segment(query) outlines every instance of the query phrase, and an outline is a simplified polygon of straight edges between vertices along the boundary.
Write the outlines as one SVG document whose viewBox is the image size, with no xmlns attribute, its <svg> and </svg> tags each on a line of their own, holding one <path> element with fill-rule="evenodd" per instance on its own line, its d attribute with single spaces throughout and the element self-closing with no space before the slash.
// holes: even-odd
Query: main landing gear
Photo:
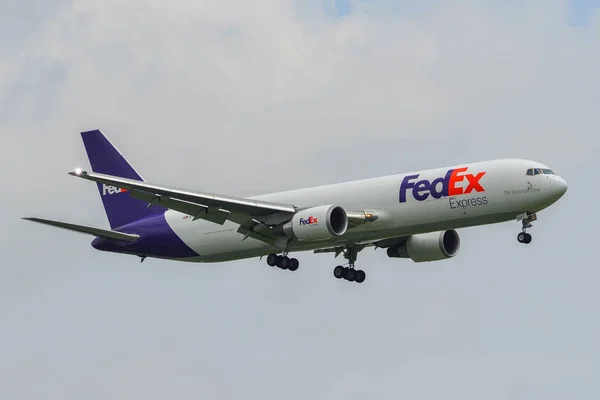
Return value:
<svg viewBox="0 0 600 400">
<path fill-rule="evenodd" d="M 344 279 L 350 282 L 362 283 L 366 280 L 366 275 L 364 271 L 355 269 L 355 264 L 357 256 L 359 250 L 355 247 L 348 247 L 344 252 L 344 256 L 349 260 L 347 267 L 340 265 L 336 266 L 333 271 L 333 275 L 338 279 Z"/>
<path fill-rule="evenodd" d="M 293 271 L 297 270 L 299 266 L 299 261 L 295 258 L 291 258 L 286 255 L 288 254 L 279 255 L 272 253 L 267 256 L 267 264 L 272 267 L 276 266 L 281 269 Z"/>
<path fill-rule="evenodd" d="M 531 243 L 532 239 L 531 234 L 527 233 L 527 229 L 533 227 L 531 222 L 536 221 L 537 217 L 535 213 L 525 213 L 518 216 L 518 219 L 521 219 L 522 223 L 522 231 L 517 235 L 517 239 L 519 243 L 527 244 Z"/>
</svg>

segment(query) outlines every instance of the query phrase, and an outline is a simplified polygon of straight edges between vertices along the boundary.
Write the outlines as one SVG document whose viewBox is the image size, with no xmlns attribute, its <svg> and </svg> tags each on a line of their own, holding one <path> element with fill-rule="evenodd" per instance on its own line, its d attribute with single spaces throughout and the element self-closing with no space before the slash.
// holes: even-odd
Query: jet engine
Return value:
<svg viewBox="0 0 600 400">
<path fill-rule="evenodd" d="M 342 207 L 335 205 L 325 205 L 305 209 L 297 212 L 289 222 L 274 228 L 274 233 L 307 241 L 328 239 L 343 235 L 346 231 L 348 227 L 348 218 L 346 212 Z"/>
<path fill-rule="evenodd" d="M 448 231 L 435 232 L 412 235 L 405 242 L 392 246 L 387 249 L 388 256 L 394 258 L 410 258 L 415 262 L 427 262 L 451 258 L 458 254 L 460 246 L 460 239 L 458 233 L 454 230 L 446 230 Z"/>
</svg>

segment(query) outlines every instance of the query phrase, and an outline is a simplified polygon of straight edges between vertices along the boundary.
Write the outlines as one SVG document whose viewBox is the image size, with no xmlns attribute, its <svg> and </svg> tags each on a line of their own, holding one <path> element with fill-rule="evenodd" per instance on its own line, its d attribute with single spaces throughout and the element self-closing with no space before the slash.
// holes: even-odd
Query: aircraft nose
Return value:
<svg viewBox="0 0 600 400">
<path fill-rule="evenodd" d="M 567 182 L 562 178 L 560 177 L 556 177 L 558 178 L 553 180 L 552 189 L 556 197 L 559 198 L 561 197 L 566 193 L 568 186 Z"/>
</svg>

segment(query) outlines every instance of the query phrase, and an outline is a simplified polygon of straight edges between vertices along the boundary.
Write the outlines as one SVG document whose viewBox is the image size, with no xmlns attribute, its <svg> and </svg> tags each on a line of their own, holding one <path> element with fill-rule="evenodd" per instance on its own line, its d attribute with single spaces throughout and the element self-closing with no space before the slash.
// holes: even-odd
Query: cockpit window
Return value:
<svg viewBox="0 0 600 400">
<path fill-rule="evenodd" d="M 526 175 L 530 176 L 542 174 L 553 175 L 555 175 L 552 170 L 548 169 L 536 168 L 531 168 L 527 170 Z"/>
</svg>

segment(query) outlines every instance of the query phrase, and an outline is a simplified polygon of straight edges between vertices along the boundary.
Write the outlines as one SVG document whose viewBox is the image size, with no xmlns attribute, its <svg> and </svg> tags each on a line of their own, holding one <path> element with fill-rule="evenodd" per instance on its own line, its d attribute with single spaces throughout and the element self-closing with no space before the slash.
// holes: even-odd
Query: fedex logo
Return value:
<svg viewBox="0 0 600 400">
<path fill-rule="evenodd" d="M 310 216 L 310 217 L 306 219 L 301 217 L 299 221 L 300 225 L 309 225 L 316 224 L 318 223 L 318 219 L 312 216 Z"/>
<path fill-rule="evenodd" d="M 112 195 L 118 193 L 126 192 L 127 191 L 126 189 L 118 188 L 117 187 L 104 184 L 102 184 L 102 195 L 104 196 L 108 194 L 108 195 Z"/>
<path fill-rule="evenodd" d="M 401 184 L 399 194 L 399 203 L 406 202 L 407 191 L 412 190 L 412 196 L 418 201 L 424 201 L 431 195 L 433 198 L 438 199 L 444 197 L 466 194 L 473 192 L 484 192 L 485 190 L 479 182 L 486 172 L 481 172 L 474 175 L 465 173 L 469 167 L 453 169 L 448 170 L 445 176 L 436 179 L 432 181 L 425 179 L 416 181 L 420 174 L 405 176 Z M 461 186 L 456 184 L 464 182 Z"/>
</svg>

